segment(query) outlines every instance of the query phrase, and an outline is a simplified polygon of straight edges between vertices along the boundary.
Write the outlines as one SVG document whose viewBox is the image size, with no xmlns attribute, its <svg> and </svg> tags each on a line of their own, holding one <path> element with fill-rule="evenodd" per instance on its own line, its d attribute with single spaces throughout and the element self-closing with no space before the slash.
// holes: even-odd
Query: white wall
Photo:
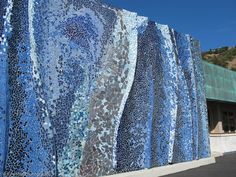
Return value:
<svg viewBox="0 0 236 177">
<path fill-rule="evenodd" d="M 210 136 L 211 150 L 213 153 L 216 152 L 224 153 L 227 152 L 231 152 L 236 151 L 236 134 L 211 134 Z"/>
</svg>

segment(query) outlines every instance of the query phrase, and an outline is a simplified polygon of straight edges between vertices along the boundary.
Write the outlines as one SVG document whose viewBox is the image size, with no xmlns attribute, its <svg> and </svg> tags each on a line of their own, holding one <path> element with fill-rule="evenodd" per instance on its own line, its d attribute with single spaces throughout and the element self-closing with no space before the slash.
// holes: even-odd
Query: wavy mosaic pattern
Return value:
<svg viewBox="0 0 236 177">
<path fill-rule="evenodd" d="M 125 10 L 113 8 L 95 0 L 79 0 L 75 1 L 67 0 L 27 0 L 23 1 L 13 0 L 3 0 L 0 4 L 1 9 L 0 20 L 0 131 L 0 176 L 35 176 L 92 177 L 137 170 L 208 157 L 210 155 L 204 82 L 200 51 L 199 42 L 188 35 L 181 34 L 165 25 L 158 24 L 136 14 Z"/>
</svg>

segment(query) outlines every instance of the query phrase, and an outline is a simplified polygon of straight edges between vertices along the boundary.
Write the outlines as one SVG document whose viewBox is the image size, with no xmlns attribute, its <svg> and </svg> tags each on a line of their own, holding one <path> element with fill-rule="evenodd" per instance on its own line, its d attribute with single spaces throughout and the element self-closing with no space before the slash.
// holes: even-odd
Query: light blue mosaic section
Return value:
<svg viewBox="0 0 236 177">
<path fill-rule="evenodd" d="M 7 130 L 8 132 L 8 124 L 9 126 L 8 117 L 8 75 L 7 73 L 8 65 L 7 63 L 8 57 L 6 52 L 8 48 L 8 44 L 7 39 L 10 35 L 11 31 L 10 23 L 11 17 L 10 18 L 11 13 L 12 3 L 13 2 L 5 0 L 0 3 L 1 14 L 0 21 L 0 176 L 2 176 L 4 171 L 3 166 L 4 168 L 6 158 L 6 154 L 8 147 L 7 148 L 8 135 Z"/>
</svg>

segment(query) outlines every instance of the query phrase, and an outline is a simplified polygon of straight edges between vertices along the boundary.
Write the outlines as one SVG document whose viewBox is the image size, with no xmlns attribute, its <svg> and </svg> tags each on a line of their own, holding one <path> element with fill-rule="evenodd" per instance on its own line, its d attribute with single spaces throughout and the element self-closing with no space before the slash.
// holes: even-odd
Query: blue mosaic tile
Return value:
<svg viewBox="0 0 236 177">
<path fill-rule="evenodd" d="M 190 49 L 187 35 L 181 34 L 173 30 L 174 41 L 176 50 L 177 59 L 178 75 L 178 105 L 177 112 L 176 129 L 174 146 L 173 155 L 173 163 L 189 161 L 193 160 L 193 138 L 194 136 L 192 126 L 193 123 L 191 107 L 192 105 L 190 92 L 194 88 L 188 88 L 192 86 L 191 85 L 192 81 L 189 75 L 193 72 L 188 73 L 188 68 L 186 68 L 186 62 L 191 61 L 190 54 Z"/>
<path fill-rule="evenodd" d="M 0 3 L 1 10 L 0 17 L 0 110 L 0 176 L 62 176 L 69 177 L 73 176 L 90 177 L 100 176 L 161 166 L 180 162 L 189 161 L 210 156 L 205 93 L 199 42 L 188 35 L 179 33 L 165 25 L 158 24 L 129 11 L 108 6 L 101 1 L 91 0 L 66 1 L 62 0 L 55 1 L 51 0 L 5 0 Z"/>
<path fill-rule="evenodd" d="M 198 142 L 195 144 L 198 144 L 197 154 L 199 159 L 202 158 L 209 157 L 210 155 L 209 141 L 208 124 L 207 115 L 206 96 L 205 86 L 204 84 L 205 82 L 203 72 L 203 67 L 202 63 L 200 46 L 199 41 L 195 40 L 196 39 L 191 38 L 191 48 L 192 58 L 194 65 L 195 76 L 196 84 L 196 92 L 197 104 L 197 109 L 199 114 L 197 119 L 198 123 Z"/>
<path fill-rule="evenodd" d="M 151 22 L 144 25 L 141 29 L 147 28 L 143 31 L 139 31 L 138 37 L 137 56 L 136 69 L 134 77 L 134 81 L 127 101 L 124 109 L 120 124 L 118 131 L 117 144 L 117 169 L 119 172 L 123 172 L 132 170 L 136 170 L 150 167 L 151 141 L 151 135 L 153 112 L 154 96 L 153 88 L 154 90 L 153 71 L 152 63 L 156 60 L 155 49 L 155 34 L 153 34 L 153 27 L 155 30 L 155 23 Z"/>
<path fill-rule="evenodd" d="M 8 57 L 7 53 L 8 47 L 7 38 L 10 36 L 11 32 L 11 28 L 10 24 L 11 16 L 12 2 L 10 1 L 4 1 L 4 0 L 0 2 L 0 10 L 1 8 L 0 17 L 0 173 L 1 177 L 4 171 L 4 167 L 6 164 L 6 156 L 8 149 L 8 143 L 7 143 L 9 135 L 8 134 L 8 124 L 9 126 L 8 113 L 9 106 L 7 103 L 9 102 L 8 97 L 8 74 Z"/>
</svg>

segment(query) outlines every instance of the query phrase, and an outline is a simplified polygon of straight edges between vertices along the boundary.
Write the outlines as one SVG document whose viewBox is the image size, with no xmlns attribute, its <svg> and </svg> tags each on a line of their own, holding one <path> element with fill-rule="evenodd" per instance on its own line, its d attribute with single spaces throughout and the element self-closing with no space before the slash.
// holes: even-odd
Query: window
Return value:
<svg viewBox="0 0 236 177">
<path fill-rule="evenodd" d="M 235 121 L 234 113 L 232 112 L 224 111 L 222 114 L 223 118 L 222 116 L 223 129 L 225 133 L 232 133 L 236 132 Z"/>
</svg>

